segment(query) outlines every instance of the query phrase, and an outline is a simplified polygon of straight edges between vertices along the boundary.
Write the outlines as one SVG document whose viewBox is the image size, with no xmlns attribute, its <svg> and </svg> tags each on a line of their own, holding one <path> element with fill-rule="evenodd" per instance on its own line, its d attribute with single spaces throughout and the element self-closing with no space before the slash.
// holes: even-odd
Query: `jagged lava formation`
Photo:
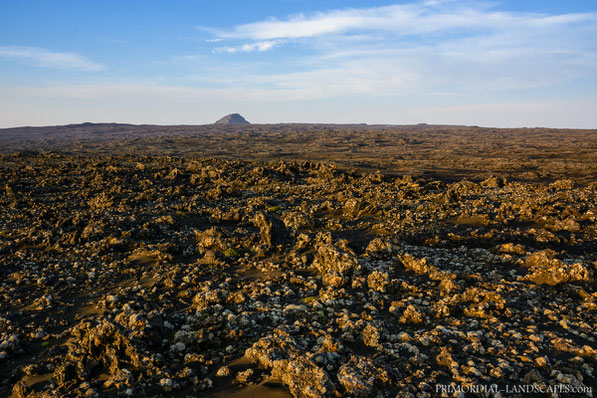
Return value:
<svg viewBox="0 0 597 398">
<path fill-rule="evenodd" d="M 578 185 L 570 178 L 549 183 L 529 183 L 492 177 L 476 182 L 464 179 L 454 182 L 358 171 L 322 161 L 256 162 L 197 157 L 101 156 L 20 153 L 0 156 L 0 267 L 3 277 L 0 287 L 0 395 L 20 397 L 199 396 L 243 396 L 348 397 L 419 397 L 456 396 L 436 390 L 438 385 L 534 384 L 545 388 L 563 385 L 582 390 L 595 385 L 597 304 L 595 273 L 597 257 L 597 184 Z"/>
</svg>

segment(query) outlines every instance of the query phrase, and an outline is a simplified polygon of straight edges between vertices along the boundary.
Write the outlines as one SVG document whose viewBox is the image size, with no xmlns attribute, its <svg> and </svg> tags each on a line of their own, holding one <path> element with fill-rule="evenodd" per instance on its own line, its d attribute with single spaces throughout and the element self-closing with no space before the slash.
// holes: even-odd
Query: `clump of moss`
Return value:
<svg viewBox="0 0 597 398">
<path fill-rule="evenodd" d="M 236 250 L 232 248 L 228 248 L 224 253 L 225 256 L 228 257 L 237 257 L 239 256 L 239 252 Z"/>
<path fill-rule="evenodd" d="M 302 303 L 309 304 L 316 300 L 319 297 L 315 296 L 307 296 L 309 297 L 305 297 L 300 300 Z"/>
</svg>

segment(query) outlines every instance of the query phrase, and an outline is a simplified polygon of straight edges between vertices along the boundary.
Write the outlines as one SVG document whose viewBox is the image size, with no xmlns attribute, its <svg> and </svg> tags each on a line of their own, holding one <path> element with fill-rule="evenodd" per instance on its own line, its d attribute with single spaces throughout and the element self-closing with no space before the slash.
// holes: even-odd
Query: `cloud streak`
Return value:
<svg viewBox="0 0 597 398">
<path fill-rule="evenodd" d="M 256 40 L 289 39 L 304 38 L 334 34 L 340 34 L 351 31 L 381 31 L 401 35 L 424 34 L 459 29 L 500 29 L 516 27 L 522 24 L 532 27 L 551 27 L 595 21 L 596 13 L 576 13 L 553 16 L 541 14 L 514 13 L 491 11 L 486 3 L 473 3 L 462 5 L 457 2 L 422 2 L 417 3 L 358 9 L 352 8 L 320 12 L 310 16 L 296 15 L 284 20 L 271 19 L 237 26 L 229 31 L 220 32 L 220 37 L 231 38 L 246 38 Z"/>
<path fill-rule="evenodd" d="M 42 67 L 62 69 L 75 69 L 89 71 L 100 71 L 105 69 L 104 66 L 78 54 L 67 52 L 54 52 L 43 48 L 19 46 L 0 46 L 0 57 L 12 59 Z"/>
<path fill-rule="evenodd" d="M 217 47 L 212 51 L 217 52 L 233 53 L 242 52 L 252 52 L 254 51 L 263 52 L 271 50 L 275 47 L 280 45 L 284 42 L 280 40 L 270 40 L 266 41 L 263 41 L 235 46 L 227 46 Z"/>
<path fill-rule="evenodd" d="M 554 15 L 503 11 L 495 9 L 492 3 L 443 1 L 418 2 L 380 7 L 338 9 L 306 15 L 293 15 L 283 19 L 270 19 L 236 26 L 215 34 L 224 41 L 241 41 L 235 45 L 214 48 L 215 53 L 243 53 L 273 50 L 291 42 L 296 51 L 286 55 L 285 63 L 293 67 L 259 72 L 259 62 L 251 75 L 240 76 L 236 84 L 245 80 L 257 84 L 263 89 L 284 93 L 285 98 L 317 98 L 367 94 L 385 96 L 427 93 L 434 95 L 493 92 L 527 89 L 559 84 L 574 79 L 597 75 L 597 13 L 593 12 Z"/>
</svg>

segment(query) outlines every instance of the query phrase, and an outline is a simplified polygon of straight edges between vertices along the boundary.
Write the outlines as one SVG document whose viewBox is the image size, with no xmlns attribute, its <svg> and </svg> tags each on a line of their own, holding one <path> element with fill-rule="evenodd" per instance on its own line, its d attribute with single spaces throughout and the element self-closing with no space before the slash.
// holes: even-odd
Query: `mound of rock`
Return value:
<svg viewBox="0 0 597 398">
<path fill-rule="evenodd" d="M 524 262 L 524 266 L 528 268 L 529 272 L 523 279 L 539 284 L 555 285 L 568 282 L 591 282 L 594 280 L 593 271 L 584 264 L 578 262 L 571 264 L 565 263 L 554 257 L 555 253 L 550 250 L 539 251 L 528 256 Z"/>
<path fill-rule="evenodd" d="M 349 283 L 351 275 L 360 268 L 356 256 L 346 245 L 341 243 L 342 247 L 331 243 L 320 245 L 317 249 L 317 253 L 313 262 L 313 267 L 322 275 L 324 284 L 336 287 L 341 287 Z"/>
</svg>

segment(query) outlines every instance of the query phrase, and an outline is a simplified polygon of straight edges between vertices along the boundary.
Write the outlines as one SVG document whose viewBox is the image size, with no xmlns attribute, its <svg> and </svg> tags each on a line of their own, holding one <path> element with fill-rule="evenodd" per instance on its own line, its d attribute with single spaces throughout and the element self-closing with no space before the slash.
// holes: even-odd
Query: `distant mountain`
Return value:
<svg viewBox="0 0 597 398">
<path fill-rule="evenodd" d="M 251 124 L 239 114 L 237 113 L 232 113 L 234 114 L 229 114 L 227 115 L 215 122 L 215 124 Z"/>
</svg>

